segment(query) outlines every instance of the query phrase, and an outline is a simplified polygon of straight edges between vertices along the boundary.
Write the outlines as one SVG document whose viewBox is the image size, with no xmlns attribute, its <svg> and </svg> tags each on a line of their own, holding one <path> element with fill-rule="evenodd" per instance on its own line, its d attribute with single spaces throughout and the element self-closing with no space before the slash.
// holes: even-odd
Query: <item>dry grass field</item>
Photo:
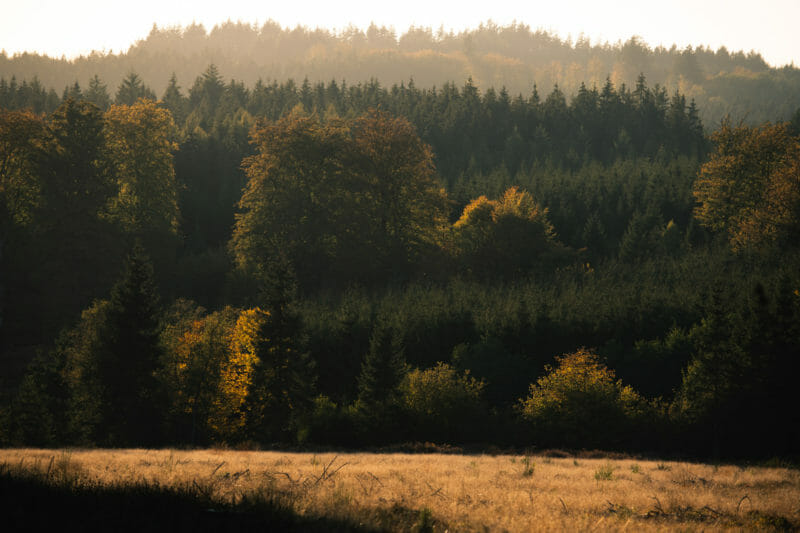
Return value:
<svg viewBox="0 0 800 533">
<path fill-rule="evenodd" d="M 638 531 L 797 530 L 800 525 L 800 471 L 784 468 L 748 467 L 639 460 L 535 456 L 368 453 L 295 453 L 215 450 L 193 451 L 159 450 L 54 450 L 0 449 L 0 467 L 6 473 L 38 471 L 40 477 L 71 486 L 122 486 L 139 484 L 189 488 L 218 502 L 235 502 L 260 497 L 279 501 L 297 514 L 327 517 L 374 529 L 445 531 Z"/>
</svg>

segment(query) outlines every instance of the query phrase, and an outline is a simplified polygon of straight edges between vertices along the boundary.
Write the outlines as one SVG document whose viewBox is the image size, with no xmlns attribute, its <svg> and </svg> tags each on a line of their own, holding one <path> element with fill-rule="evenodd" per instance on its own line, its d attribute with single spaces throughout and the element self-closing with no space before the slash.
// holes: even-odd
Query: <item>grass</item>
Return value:
<svg viewBox="0 0 800 533">
<path fill-rule="evenodd" d="M 600 481 L 609 481 L 613 479 L 614 464 L 607 463 L 602 465 L 596 470 L 594 474 L 595 480 Z"/>
<path fill-rule="evenodd" d="M 780 467 L 762 468 L 622 459 L 529 456 L 382 453 L 315 454 L 216 450 L 191 451 L 161 450 L 18 450 L 0 450 L 0 501 L 5 509 L 2 518 L 13 530 L 67 529 L 74 523 L 83 531 L 101 530 L 240 531 L 258 529 L 276 531 L 479 531 L 624 530 L 649 531 L 796 530 L 800 525 L 800 471 Z"/>
</svg>

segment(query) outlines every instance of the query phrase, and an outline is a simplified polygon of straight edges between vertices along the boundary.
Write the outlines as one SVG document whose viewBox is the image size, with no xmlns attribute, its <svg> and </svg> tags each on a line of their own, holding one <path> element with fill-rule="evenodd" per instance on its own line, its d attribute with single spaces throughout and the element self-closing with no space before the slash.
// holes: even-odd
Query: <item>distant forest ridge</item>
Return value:
<svg viewBox="0 0 800 533">
<path fill-rule="evenodd" d="M 576 94 L 581 84 L 602 87 L 608 79 L 617 86 L 633 86 L 641 73 L 651 85 L 657 84 L 671 92 L 680 91 L 689 100 L 695 100 L 704 123 L 713 129 L 725 115 L 750 123 L 788 120 L 800 105 L 800 69 L 794 66 L 771 67 L 758 53 L 705 48 L 649 47 L 636 35 L 625 42 L 597 44 L 582 36 L 573 41 L 520 23 L 502 26 L 489 22 L 474 29 L 456 33 L 413 26 L 399 37 L 393 29 L 372 25 L 365 31 L 352 26 L 340 32 L 302 27 L 284 28 L 272 20 L 261 26 L 229 22 L 214 27 L 209 33 L 202 25 L 164 28 L 153 27 L 149 35 L 120 54 L 96 52 L 70 60 L 27 53 L 10 56 L 0 52 L 0 76 L 7 81 L 37 80 L 42 86 L 58 90 L 78 83 L 85 88 L 96 75 L 110 87 L 116 87 L 133 71 L 160 96 L 166 90 L 173 74 L 184 88 L 190 87 L 198 74 L 214 63 L 222 76 L 251 86 L 259 80 L 308 80 L 313 83 L 345 80 L 350 83 L 378 80 L 384 87 L 413 81 L 419 87 L 440 87 L 449 82 L 460 83 L 470 78 L 480 90 L 505 87 L 512 95 L 530 95 L 535 86 L 547 92 L 556 85 L 567 94 Z"/>
</svg>

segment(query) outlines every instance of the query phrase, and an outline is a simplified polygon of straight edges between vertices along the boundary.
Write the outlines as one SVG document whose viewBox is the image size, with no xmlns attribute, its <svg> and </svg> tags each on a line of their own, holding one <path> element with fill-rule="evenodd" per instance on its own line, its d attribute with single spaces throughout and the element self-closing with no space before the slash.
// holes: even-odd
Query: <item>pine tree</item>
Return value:
<svg viewBox="0 0 800 533">
<path fill-rule="evenodd" d="M 103 83 L 96 73 L 89 83 L 89 89 L 84 94 L 84 98 L 95 105 L 100 109 L 104 111 L 107 110 L 110 105 L 110 97 L 108 93 L 106 84 Z"/>
<path fill-rule="evenodd" d="M 187 114 L 188 100 L 180 91 L 180 87 L 177 83 L 177 76 L 173 73 L 169 81 L 169 84 L 162 97 L 163 103 L 172 114 L 174 121 L 178 124 L 182 125 L 185 120 Z"/>
<path fill-rule="evenodd" d="M 141 244 L 137 242 L 128 258 L 124 275 L 113 288 L 106 317 L 106 331 L 102 350 L 99 354 L 98 375 L 104 398 L 103 429 L 107 433 L 108 444 L 116 445 L 143 444 L 154 444 L 159 440 L 160 426 L 158 388 L 155 375 L 162 350 L 160 339 L 159 301 L 153 278 L 153 270 Z"/>
<path fill-rule="evenodd" d="M 152 90 L 144 84 L 139 76 L 132 71 L 123 81 L 120 85 L 117 92 L 115 102 L 118 105 L 133 105 L 138 99 L 143 98 L 152 100 L 156 100 L 156 97 Z"/>
<path fill-rule="evenodd" d="M 407 367 L 404 355 L 404 349 L 399 332 L 392 329 L 384 320 L 380 320 L 375 327 L 370 340 L 370 348 L 363 361 L 361 372 L 358 378 L 359 394 L 359 400 L 364 406 L 375 407 L 385 406 L 397 399 L 398 388 L 407 371 Z"/>
</svg>

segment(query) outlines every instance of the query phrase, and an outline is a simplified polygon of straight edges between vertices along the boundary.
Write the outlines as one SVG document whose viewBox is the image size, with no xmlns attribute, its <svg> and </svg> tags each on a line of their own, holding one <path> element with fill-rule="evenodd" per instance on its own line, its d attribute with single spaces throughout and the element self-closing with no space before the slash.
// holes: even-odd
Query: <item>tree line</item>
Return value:
<svg viewBox="0 0 800 533">
<path fill-rule="evenodd" d="M 582 83 L 601 88 L 608 76 L 616 86 L 634 86 L 640 72 L 672 93 L 677 90 L 696 100 L 704 122 L 716 125 L 726 114 L 755 124 L 766 121 L 787 120 L 800 104 L 797 94 L 800 72 L 795 66 L 768 65 L 758 53 L 706 47 L 650 47 L 635 36 L 623 42 L 592 42 L 583 35 L 569 40 L 518 22 L 502 26 L 490 22 L 456 33 L 433 28 L 413 27 L 404 32 L 374 25 L 364 30 L 352 27 L 337 32 L 303 27 L 285 28 L 270 20 L 260 26 L 229 22 L 208 29 L 196 24 L 185 27 L 154 27 L 148 35 L 123 52 L 96 52 L 71 60 L 28 53 L 13 55 L 0 54 L 0 77 L 32 80 L 37 76 L 43 86 L 61 89 L 78 81 L 86 88 L 96 74 L 115 87 L 133 70 L 149 81 L 159 95 L 165 90 L 173 73 L 181 80 L 190 80 L 212 62 L 236 79 L 252 86 L 259 80 L 310 79 L 312 84 L 334 80 L 367 80 L 376 78 L 391 86 L 413 78 L 419 87 L 440 87 L 453 80 L 472 78 L 480 90 L 505 86 L 513 94 L 530 92 L 534 81 L 547 88 L 557 84 L 567 94 L 575 94 Z"/>
<path fill-rule="evenodd" d="M 298 107 L 325 120 L 325 116 L 355 117 L 375 107 L 410 120 L 425 143 L 431 144 L 438 178 L 456 202 L 449 211 L 453 219 L 471 199 L 489 193 L 496 197 L 515 184 L 533 190 L 545 202 L 569 202 L 557 210 L 562 217 L 554 221 L 558 233 L 573 246 L 585 247 L 592 232 L 608 233 L 615 242 L 608 247 L 614 251 L 632 215 L 647 205 L 626 181 L 631 169 L 608 170 L 631 161 L 647 174 L 669 174 L 670 188 L 683 199 L 690 198 L 689 189 L 698 159 L 703 157 L 708 147 L 696 106 L 678 91 L 670 96 L 662 86 L 650 87 L 641 75 L 634 87 L 617 87 L 608 79 L 601 88 L 582 86 L 569 100 L 558 86 L 543 98 L 535 88 L 527 95 L 489 89 L 483 94 L 470 79 L 460 88 L 449 82 L 440 89 L 419 89 L 412 81 L 386 88 L 376 81 L 361 84 L 293 82 L 256 83 L 251 89 L 233 79 L 226 84 L 213 64 L 184 93 L 174 76 L 162 96 L 162 106 L 169 109 L 181 132 L 175 166 L 184 196 L 181 209 L 184 231 L 198 247 L 223 244 L 229 240 L 235 205 L 246 180 L 239 163 L 253 152 L 247 136 L 257 117 L 264 116 L 276 120 Z M 133 72 L 119 85 L 113 99 L 98 77 L 88 91 L 75 84 L 63 95 L 92 102 L 102 109 L 113 103 L 130 106 L 140 97 L 153 97 L 153 91 Z M 687 222 L 691 207 L 675 197 L 652 218 Z M 598 198 L 618 196 L 626 188 L 624 204 L 600 205 Z M 589 195 L 586 182 L 613 190 Z M 558 175 L 559 184 L 547 183 L 549 177 Z M 599 180 L 596 174 L 612 174 Z"/>
<path fill-rule="evenodd" d="M 797 295 L 798 139 L 793 124 L 749 126 L 727 122 L 709 138 L 681 95 L 648 88 L 642 76 L 635 89 L 580 90 L 568 103 L 557 87 L 545 100 L 480 93 L 470 82 L 446 92 L 360 86 L 274 84 L 248 89 L 235 82 L 225 85 L 209 67 L 185 98 L 177 86 L 156 104 L 138 77 L 119 87 L 116 102 L 103 111 L 77 88 L 49 117 L 30 111 L 2 111 L 0 125 L 2 194 L 3 364 L 22 379 L 8 382 L 1 419 L 5 443 L 125 445 L 171 443 L 297 442 L 356 446 L 410 440 L 475 443 L 491 432 L 495 444 L 683 450 L 737 454 L 789 453 L 798 440 L 789 406 L 800 300 Z M 507 143 L 521 138 L 519 169 L 511 173 Z M 609 130 L 617 132 L 616 142 L 597 146 Z M 303 87 L 320 100 L 306 105 Z M 118 96 L 129 93 L 138 98 L 126 104 Z M 623 144 L 623 131 L 637 132 Z"/>
</svg>

